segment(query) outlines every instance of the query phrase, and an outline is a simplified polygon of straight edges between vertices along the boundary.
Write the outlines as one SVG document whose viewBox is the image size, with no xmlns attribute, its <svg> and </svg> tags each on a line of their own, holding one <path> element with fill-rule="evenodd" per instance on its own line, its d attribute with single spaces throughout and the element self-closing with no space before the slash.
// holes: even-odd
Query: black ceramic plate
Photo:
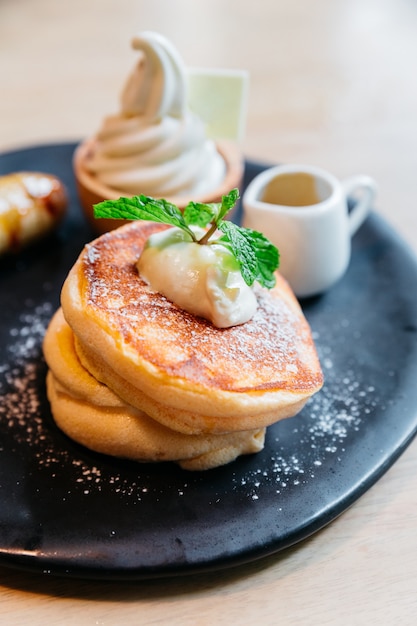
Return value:
<svg viewBox="0 0 417 626">
<path fill-rule="evenodd" d="M 24 169 L 52 172 L 63 178 L 71 197 L 69 216 L 58 232 L 48 240 L 16 257 L 0 261 L 0 564 L 72 576 L 117 579 L 162 576 L 220 568 L 253 560 L 280 550 L 303 539 L 332 521 L 359 497 L 390 467 L 414 436 L 417 428 L 417 264 L 402 242 L 384 221 L 373 213 L 354 239 L 352 263 L 342 281 L 324 296 L 302 303 L 315 337 L 326 380 L 324 388 L 298 416 L 269 428 L 263 452 L 242 458 L 225 467 L 201 473 L 188 473 L 171 464 L 140 465 L 93 454 L 66 438 L 53 424 L 45 394 L 45 366 L 40 349 L 45 326 L 58 303 L 61 284 L 84 243 L 93 236 L 83 221 L 75 194 L 71 165 L 73 143 L 32 148 L 0 155 L 0 173 Z M 247 162 L 245 185 L 264 166 Z"/>
</svg>

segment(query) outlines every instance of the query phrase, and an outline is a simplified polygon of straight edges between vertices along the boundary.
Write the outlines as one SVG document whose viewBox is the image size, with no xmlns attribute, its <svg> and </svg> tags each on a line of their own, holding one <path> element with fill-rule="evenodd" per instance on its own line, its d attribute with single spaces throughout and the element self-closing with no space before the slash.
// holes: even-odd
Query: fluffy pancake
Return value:
<svg viewBox="0 0 417 626">
<path fill-rule="evenodd" d="M 134 222 L 104 235 L 86 246 L 70 272 L 63 286 L 61 301 L 65 318 L 75 334 L 77 354 L 94 377 L 112 389 L 126 403 L 146 412 L 149 416 L 172 429 L 188 434 L 209 433 L 227 433 L 264 428 L 279 419 L 292 416 L 300 410 L 310 396 L 322 387 L 323 378 L 308 324 L 294 295 L 283 278 L 278 275 L 276 287 L 270 291 L 257 286 L 258 310 L 250 322 L 221 330 L 205 320 L 186 313 L 161 295 L 152 291 L 137 273 L 136 262 L 149 235 L 166 227 L 150 223 Z"/>
<path fill-rule="evenodd" d="M 204 470 L 230 462 L 240 455 L 257 452 L 263 448 L 265 429 L 221 435 L 185 435 L 167 428 L 149 417 L 142 411 L 127 404 L 103 384 L 97 381 L 80 363 L 74 347 L 74 337 L 72 332 L 59 309 L 50 322 L 44 341 L 44 354 L 50 370 L 47 377 L 47 392 L 54 418 L 58 426 L 71 438 L 97 452 L 138 461 L 176 461 L 184 468 L 192 470 Z"/>
</svg>

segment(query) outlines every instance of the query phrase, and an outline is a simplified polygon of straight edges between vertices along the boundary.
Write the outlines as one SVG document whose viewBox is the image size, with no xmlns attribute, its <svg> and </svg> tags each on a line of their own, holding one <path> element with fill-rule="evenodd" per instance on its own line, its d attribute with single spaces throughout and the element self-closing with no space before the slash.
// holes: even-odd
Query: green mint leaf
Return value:
<svg viewBox="0 0 417 626">
<path fill-rule="evenodd" d="M 214 219 L 217 214 L 218 210 L 217 209 L 218 205 L 214 203 L 212 204 L 207 204 L 195 202 L 191 202 L 184 208 L 184 219 L 188 225 L 193 225 L 198 226 L 203 228 L 207 226 Z"/>
<path fill-rule="evenodd" d="M 239 189 L 233 189 L 227 194 L 222 197 L 222 202 L 207 204 L 195 202 L 190 202 L 185 209 L 183 214 L 177 206 L 163 199 L 157 199 L 143 195 L 131 197 L 122 197 L 117 200 L 107 200 L 94 205 L 94 217 L 99 218 L 105 218 L 129 220 L 144 220 L 167 224 L 180 228 L 189 234 L 192 241 L 202 244 L 214 243 L 211 238 L 218 229 L 223 233 L 222 237 L 216 241 L 228 247 L 232 252 L 238 262 L 241 273 L 246 283 L 250 286 L 257 280 L 263 287 L 272 288 L 275 284 L 274 272 L 279 267 L 279 253 L 275 246 L 262 234 L 256 231 L 240 227 L 232 222 L 223 220 L 224 216 L 233 208 L 239 198 Z M 190 226 L 197 226 L 208 229 L 198 241 Z"/>
<path fill-rule="evenodd" d="M 239 192 L 237 188 L 231 190 L 228 194 L 222 196 L 222 199 L 217 217 L 217 221 L 223 219 L 226 214 L 234 207 L 239 198 Z"/>
<path fill-rule="evenodd" d="M 209 205 L 213 208 L 214 214 L 213 218 L 210 222 L 210 227 L 202 238 L 197 241 L 201 244 L 208 244 L 210 239 L 214 234 L 218 228 L 218 224 L 220 224 L 223 217 L 232 209 L 239 197 L 239 193 L 238 189 L 233 189 L 227 194 L 222 196 L 222 200 L 221 203 L 216 203 Z"/>
<path fill-rule="evenodd" d="M 277 249 L 263 234 L 253 230 L 240 227 L 233 223 L 228 221 L 223 221 L 218 224 L 218 228 L 223 234 L 221 241 L 227 242 L 239 264 L 242 275 L 246 283 L 250 286 L 257 280 L 264 287 L 271 288 L 275 285 L 276 279 L 274 273 L 279 265 L 279 253 Z"/>
<path fill-rule="evenodd" d="M 181 228 L 189 232 L 190 230 L 180 210 L 174 204 L 162 199 L 155 199 L 151 197 L 142 195 L 131 197 L 122 197 L 116 200 L 106 200 L 98 204 L 94 205 L 94 218 L 104 218 L 134 220 L 144 220 L 167 224 Z"/>
</svg>

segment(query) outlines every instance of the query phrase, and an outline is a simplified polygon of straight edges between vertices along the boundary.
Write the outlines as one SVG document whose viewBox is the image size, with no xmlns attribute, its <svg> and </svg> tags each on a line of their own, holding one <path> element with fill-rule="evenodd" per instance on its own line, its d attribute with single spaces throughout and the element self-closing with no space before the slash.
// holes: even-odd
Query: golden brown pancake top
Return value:
<svg viewBox="0 0 417 626">
<path fill-rule="evenodd" d="M 86 314 L 91 315 L 105 325 L 112 336 L 162 372 L 206 387 L 239 392 L 284 389 L 290 391 L 316 390 L 322 383 L 322 376 L 310 330 L 295 298 L 284 279 L 278 275 L 276 287 L 271 291 L 255 286 L 259 309 L 252 319 L 244 324 L 221 330 L 206 320 L 185 312 L 160 294 L 152 291 L 137 273 L 136 264 L 148 236 L 167 227 L 154 223 L 135 222 L 104 235 L 87 246 L 81 257 L 83 277 L 83 298 Z"/>
</svg>

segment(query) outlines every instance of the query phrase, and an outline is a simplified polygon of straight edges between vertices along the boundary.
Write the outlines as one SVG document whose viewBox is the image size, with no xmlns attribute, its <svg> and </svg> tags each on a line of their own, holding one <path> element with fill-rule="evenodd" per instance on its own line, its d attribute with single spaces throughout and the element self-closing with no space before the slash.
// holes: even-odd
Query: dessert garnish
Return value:
<svg viewBox="0 0 417 626">
<path fill-rule="evenodd" d="M 188 234 L 189 241 L 202 245 L 210 245 L 217 244 L 223 246 L 232 253 L 238 264 L 242 276 L 246 284 L 250 287 L 256 281 L 262 286 L 270 289 L 274 286 L 276 281 L 274 273 L 279 266 L 279 251 L 263 234 L 251 229 L 241 227 L 230 221 L 224 219 L 227 214 L 234 206 L 240 197 L 238 189 L 233 189 L 228 194 L 223 195 L 220 203 L 206 203 L 190 202 L 183 212 L 175 205 L 163 199 L 157 199 L 143 195 L 131 197 L 122 197 L 117 200 L 107 200 L 94 205 L 94 217 L 99 218 L 106 218 L 130 220 L 146 220 L 170 225 L 178 228 Z M 193 228 L 204 229 L 203 232 Z"/>
<path fill-rule="evenodd" d="M 226 328 L 247 322 L 253 317 L 257 309 L 257 299 L 252 287 L 256 280 L 262 287 L 272 288 L 276 281 L 274 273 L 279 263 L 279 252 L 264 235 L 256 231 L 240 227 L 224 218 L 237 202 L 240 194 L 236 188 L 222 197 L 222 202 L 206 204 L 192 201 L 185 208 L 184 213 L 175 205 L 165 200 L 158 200 L 144 195 L 112 201 L 106 201 L 94 207 L 96 217 L 119 217 L 123 219 L 138 219 L 163 223 L 173 227 L 150 235 L 136 265 L 139 274 L 152 289 L 158 292 L 187 312 L 207 319 L 219 328 Z"/>
</svg>

